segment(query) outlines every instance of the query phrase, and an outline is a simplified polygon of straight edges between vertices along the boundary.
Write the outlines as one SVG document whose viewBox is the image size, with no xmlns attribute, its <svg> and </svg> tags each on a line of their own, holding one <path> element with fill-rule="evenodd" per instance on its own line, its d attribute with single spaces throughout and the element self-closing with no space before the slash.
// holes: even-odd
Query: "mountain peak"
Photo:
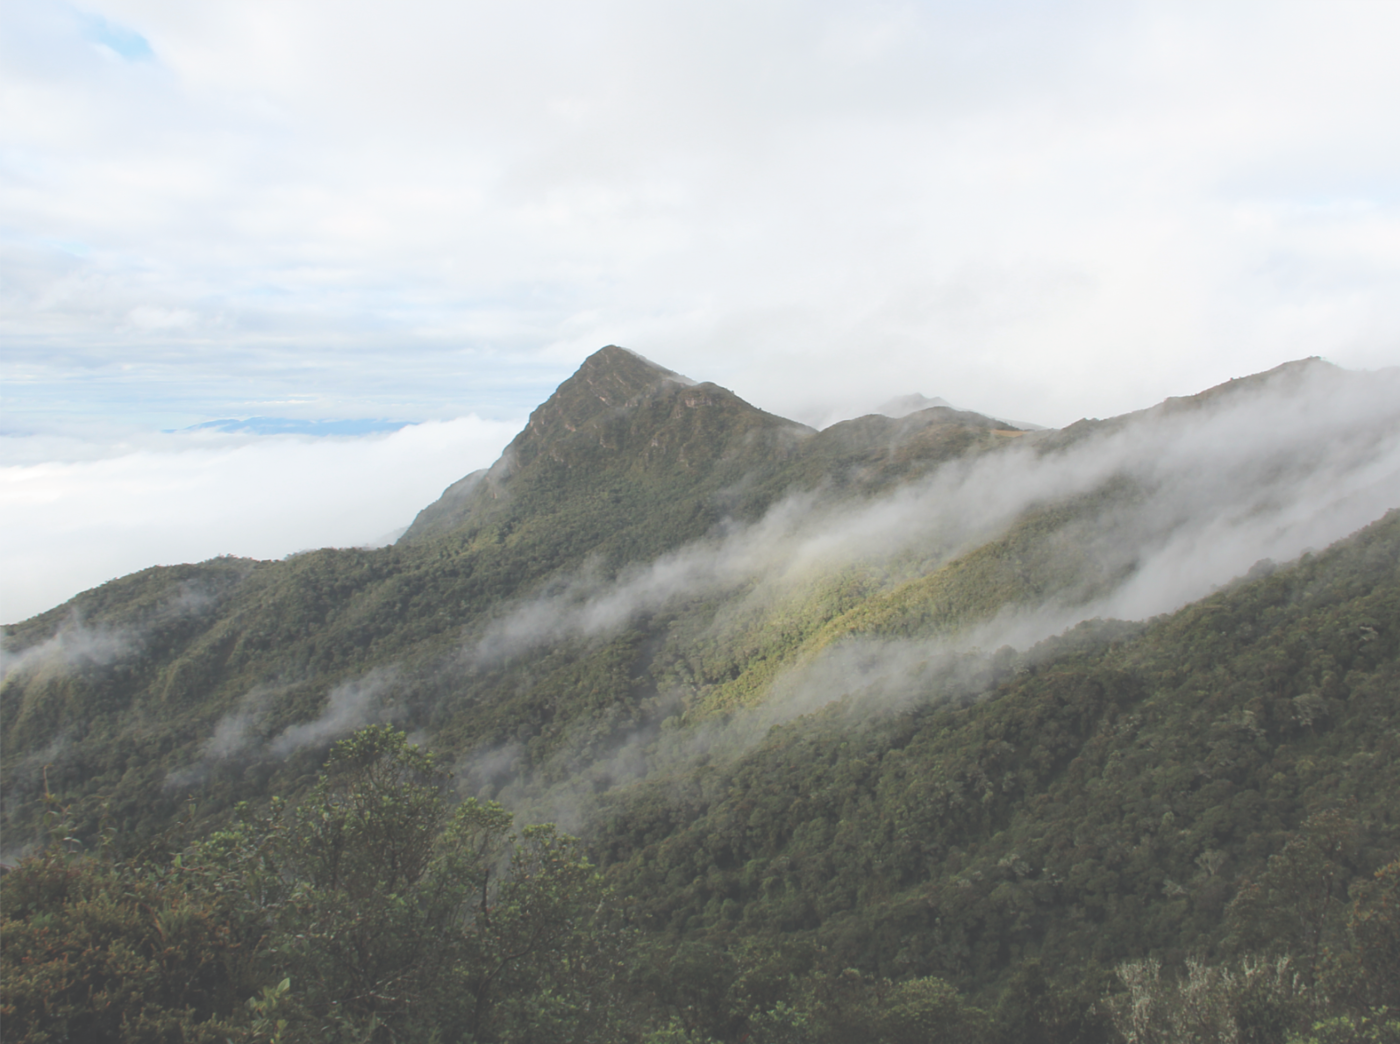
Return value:
<svg viewBox="0 0 1400 1044">
<path fill-rule="evenodd" d="M 409 543 L 456 528 L 467 518 L 497 517 L 502 510 L 543 512 L 558 509 L 570 496 L 588 512 L 599 488 L 612 489 L 611 497 L 626 486 L 640 497 L 665 487 L 670 500 L 703 505 L 696 517 L 711 509 L 716 488 L 733 484 L 752 471 L 772 468 L 810 429 L 762 411 L 717 384 L 696 382 L 615 344 L 597 350 L 538 407 L 492 468 L 462 478 L 422 512 L 401 539 Z M 614 519 L 608 524 L 614 532 L 623 523 Z"/>
<path fill-rule="evenodd" d="M 668 379 L 686 385 L 692 385 L 696 382 L 687 377 L 660 365 L 632 350 L 616 345 L 608 345 L 599 349 L 586 358 L 572 379 L 582 377 L 593 379 L 610 377 L 623 380 L 654 380 Z"/>
<path fill-rule="evenodd" d="M 696 382 L 620 346 L 608 345 L 590 355 L 573 375 L 563 382 L 549 398 L 532 413 L 525 429 L 517 438 L 516 444 L 536 436 L 573 432 L 599 414 L 624 405 L 665 384 L 689 386 Z M 521 446 L 513 444 L 518 451 Z"/>
<path fill-rule="evenodd" d="M 695 381 L 660 365 L 631 350 L 614 345 L 608 345 L 588 356 L 573 375 L 561 384 L 549 401 L 569 396 L 571 392 L 584 391 L 594 397 L 606 408 L 618 406 L 651 390 L 662 382 L 691 386 Z"/>
</svg>

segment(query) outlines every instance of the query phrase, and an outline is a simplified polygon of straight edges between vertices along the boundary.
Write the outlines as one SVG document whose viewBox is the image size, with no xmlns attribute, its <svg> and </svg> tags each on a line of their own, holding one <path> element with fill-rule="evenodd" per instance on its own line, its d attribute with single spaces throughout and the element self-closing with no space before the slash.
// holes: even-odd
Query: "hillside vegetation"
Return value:
<svg viewBox="0 0 1400 1044">
<path fill-rule="evenodd" d="M 1308 360 L 1124 417 L 1029 433 L 941 406 L 900 418 L 863 417 L 815 433 L 617 348 L 604 348 L 539 408 L 496 465 L 450 487 L 393 547 L 145 569 L 6 629 L 0 748 L 6 859 L 35 852 L 5 884 L 6 949 L 35 968 L 69 968 L 96 906 L 146 964 L 88 969 L 94 983 L 145 982 L 149 1039 L 346 1039 L 609 1040 L 1108 1040 L 1178 1020 L 1187 986 L 1212 1002 L 1212 1033 L 1283 1042 L 1326 1017 L 1382 1035 L 1400 961 L 1400 827 L 1393 795 L 1400 792 L 1400 513 L 1400 399 L 1393 375 L 1351 375 Z M 350 778 L 384 796 L 355 814 L 362 859 L 408 844 L 410 870 L 371 862 L 348 878 L 310 859 L 307 835 L 360 801 Z M 204 927 L 157 960 L 147 919 L 164 904 Z M 196 950 L 211 970 L 197 997 L 159 985 Z M 554 934 L 533 961 L 489 971 L 534 924 Z M 60 986 L 23 974 L 5 1002 L 17 1012 Z M 373 932 L 345 913 L 372 894 L 387 903 Z M 409 977 L 355 961 L 366 944 Z M 587 1015 L 590 994 L 612 997 L 607 1020 Z"/>
</svg>

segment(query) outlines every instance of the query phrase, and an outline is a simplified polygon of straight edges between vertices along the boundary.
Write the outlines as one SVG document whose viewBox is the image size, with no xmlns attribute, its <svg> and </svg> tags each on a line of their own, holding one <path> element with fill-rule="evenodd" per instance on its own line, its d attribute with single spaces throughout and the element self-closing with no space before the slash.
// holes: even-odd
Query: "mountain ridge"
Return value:
<svg viewBox="0 0 1400 1044">
<path fill-rule="evenodd" d="M 558 469 L 586 468 L 603 482 L 614 476 L 645 475 L 677 470 L 699 480 L 709 496 L 739 485 L 782 489 L 794 483 L 813 484 L 835 468 L 883 466 L 892 478 L 904 478 L 914 458 L 937 460 L 969 450 L 978 433 L 1014 431 L 978 414 L 937 405 L 898 419 L 870 415 L 817 430 L 763 411 L 716 384 L 693 381 L 622 348 L 610 345 L 594 353 L 535 412 L 493 465 L 451 484 L 438 501 L 424 508 L 400 540 L 411 544 L 499 514 L 512 489 L 558 488 Z M 742 498 L 733 507 L 753 513 L 772 502 L 772 494 L 745 505 Z M 984 448 L 996 445 L 983 436 Z"/>
<path fill-rule="evenodd" d="M 1400 374 L 1351 374 L 1308 359 L 1121 417 L 1033 433 L 945 407 L 853 419 L 817 432 L 765 413 L 715 385 L 687 381 L 622 349 L 603 349 L 559 387 L 493 468 L 464 477 L 419 517 L 414 537 L 380 549 L 321 549 L 272 563 L 229 558 L 131 573 L 6 629 L 0 705 L 0 816 L 9 860 L 62 808 L 67 838 L 148 852 L 219 834 L 248 808 L 309 802 L 331 743 L 367 725 L 394 725 L 455 767 L 454 798 L 501 801 L 524 822 L 552 822 L 577 833 L 626 906 L 648 1002 L 688 1016 L 692 1038 L 731 1042 L 830 982 L 940 979 L 998 1014 L 998 1041 L 1105 1041 L 1105 1036 L 1029 1035 L 1026 1018 L 1092 1023 L 1113 962 L 1138 957 L 1232 959 L 1259 938 L 1315 962 L 1311 939 L 1345 942 L 1344 896 L 1396 856 L 1400 824 L 1383 795 L 1396 787 L 1400 617 Z M 1332 868 L 1325 931 L 1309 936 L 1250 889 L 1282 887 L 1278 862 L 1301 850 Z M 1351 838 L 1343 849 L 1307 849 L 1323 826 Z"/>
</svg>

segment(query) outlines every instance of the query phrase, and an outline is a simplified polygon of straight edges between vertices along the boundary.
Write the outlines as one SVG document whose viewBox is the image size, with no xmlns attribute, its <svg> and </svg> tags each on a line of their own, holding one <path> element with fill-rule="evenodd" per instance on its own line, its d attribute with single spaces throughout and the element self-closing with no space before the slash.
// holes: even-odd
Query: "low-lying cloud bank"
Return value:
<svg viewBox="0 0 1400 1044">
<path fill-rule="evenodd" d="M 522 424 L 470 417 L 418 424 L 390 433 L 351 438 L 263 437 L 194 432 L 141 436 L 113 448 L 36 436 L 0 438 L 0 460 L 23 462 L 0 465 L 0 576 L 0 621 L 15 622 L 57 605 L 81 591 L 149 565 L 199 561 L 223 554 L 272 559 L 312 547 L 387 543 L 453 480 L 492 461 Z"/>
</svg>

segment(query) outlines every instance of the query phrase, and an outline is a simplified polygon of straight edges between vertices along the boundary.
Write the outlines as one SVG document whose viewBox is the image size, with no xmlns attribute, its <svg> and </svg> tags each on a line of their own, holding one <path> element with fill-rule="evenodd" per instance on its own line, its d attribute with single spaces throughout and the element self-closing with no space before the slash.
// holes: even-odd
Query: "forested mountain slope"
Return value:
<svg viewBox="0 0 1400 1044">
<path fill-rule="evenodd" d="M 1095 979 L 1093 970 L 1149 953 L 1171 960 L 1273 949 L 1301 953 L 1338 940 L 1309 938 L 1308 902 L 1337 914 L 1350 886 L 1400 854 L 1400 511 L 1354 537 L 1289 569 L 1269 570 L 1147 626 L 1093 621 L 1016 656 L 1009 651 L 972 662 L 914 703 L 891 707 L 877 694 L 856 693 L 812 716 L 776 727 L 734 766 L 643 783 L 616 795 L 595 837 L 612 877 L 655 931 L 725 949 L 743 938 L 786 950 L 793 969 L 856 967 L 891 977 L 937 975 L 984 996 L 1018 965 L 1038 958 Z M 1328 833 L 1319 844 L 1332 866 L 1278 906 L 1248 901 L 1251 886 L 1285 871 L 1267 864 L 1291 839 Z"/>
<path fill-rule="evenodd" d="M 315 551 L 272 563 L 229 558 L 133 573 L 5 630 L 0 769 L 7 860 L 43 835 L 44 816 L 63 808 L 64 835 L 129 853 L 227 837 L 234 807 L 312 809 L 330 744 L 369 724 L 393 723 L 454 769 L 453 798 L 499 799 L 525 822 L 553 822 L 582 836 L 629 928 L 629 997 L 688 1039 L 844 1040 L 792 1027 L 857 1025 L 872 1008 L 947 1004 L 973 1039 L 989 1027 L 940 981 L 995 1012 L 997 1040 L 1103 1040 L 1108 968 L 1122 959 L 1287 951 L 1312 981 L 1327 955 L 1357 950 L 1347 916 L 1369 876 L 1400 858 L 1396 812 L 1400 627 L 1400 388 L 1396 373 L 1351 374 L 1309 359 L 1127 416 L 1028 433 L 946 406 L 810 430 L 611 346 L 596 353 L 538 410 L 494 467 L 451 486 L 392 548 Z"/>
<path fill-rule="evenodd" d="M 635 672 L 641 631 L 602 650 L 563 644 L 520 670 L 484 646 L 509 645 L 514 633 L 491 626 L 525 599 L 611 578 L 762 511 L 783 493 L 824 485 L 849 492 L 893 483 L 952 456 L 989 450 L 1015 435 L 983 417 L 939 408 L 897 421 L 875 416 L 817 433 L 751 407 L 723 388 L 694 384 L 617 347 L 594 354 L 542 407 L 488 475 L 463 480 L 423 513 L 398 546 L 375 550 L 319 550 L 277 562 L 225 559 L 190 566 L 153 568 L 112 582 L 5 631 L 5 687 L 0 702 L 6 823 L 21 838 L 47 764 L 48 786 L 91 805 L 79 818 L 87 831 L 104 815 L 124 830 L 154 830 L 186 801 L 180 784 L 204 783 L 212 809 L 239 795 L 303 786 L 329 740 L 366 721 L 391 719 L 431 729 L 459 751 L 594 714 L 600 677 L 611 687 L 616 671 Z M 637 715 L 635 684 L 625 684 L 603 698 L 605 714 Z"/>
<path fill-rule="evenodd" d="M 398 721 L 457 758 L 464 787 L 577 826 L 579 797 L 649 771 L 646 760 L 689 728 L 719 729 L 736 714 L 780 721 L 859 688 L 917 691 L 920 674 L 966 646 L 1025 648 L 1094 615 L 1139 618 L 1185 604 L 1267 556 L 1287 557 L 1345 535 L 1393 506 L 1400 477 L 1400 390 L 1393 374 L 1353 375 L 1307 360 L 1127 417 L 1026 434 L 940 406 L 897 419 L 869 416 L 816 432 L 757 410 L 720 387 L 690 381 L 617 347 L 599 350 L 540 408 L 493 468 L 452 488 L 390 549 L 314 551 L 274 563 L 230 559 L 133 573 L 7 630 L 0 731 L 8 845 L 21 844 L 43 786 L 75 803 L 83 832 L 104 820 L 126 833 L 156 831 L 191 800 L 207 816 L 243 796 L 297 792 L 312 776 L 329 741 L 368 721 Z"/>
</svg>

